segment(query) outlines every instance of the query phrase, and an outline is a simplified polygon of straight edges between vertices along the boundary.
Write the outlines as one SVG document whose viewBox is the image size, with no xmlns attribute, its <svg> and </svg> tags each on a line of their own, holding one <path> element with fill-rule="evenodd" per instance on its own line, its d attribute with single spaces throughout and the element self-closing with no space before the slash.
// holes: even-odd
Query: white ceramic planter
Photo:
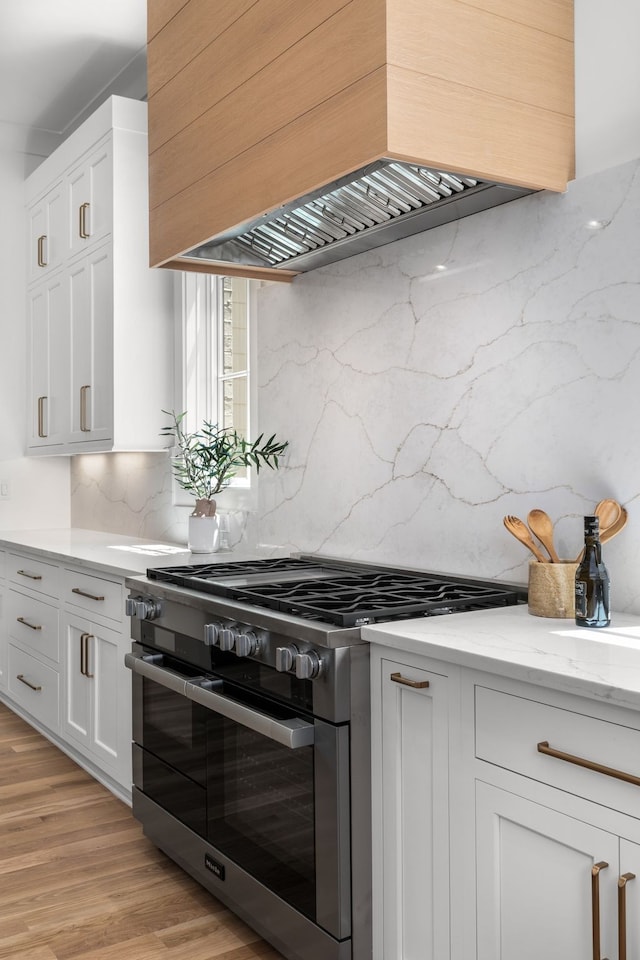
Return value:
<svg viewBox="0 0 640 960">
<path fill-rule="evenodd" d="M 205 554 L 217 552 L 219 548 L 219 523 L 217 514 L 211 517 L 201 517 L 189 515 L 188 520 L 188 548 L 192 553 Z"/>
</svg>

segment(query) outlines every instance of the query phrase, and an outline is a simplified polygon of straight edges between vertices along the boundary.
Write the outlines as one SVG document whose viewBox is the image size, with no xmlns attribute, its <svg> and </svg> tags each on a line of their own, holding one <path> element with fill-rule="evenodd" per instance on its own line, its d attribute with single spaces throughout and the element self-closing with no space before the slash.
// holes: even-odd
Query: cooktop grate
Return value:
<svg viewBox="0 0 640 960">
<path fill-rule="evenodd" d="M 412 617 L 429 616 L 516 604 L 521 598 L 520 591 L 501 584 L 410 572 L 342 567 L 329 564 L 324 560 L 314 561 L 291 558 L 221 564 L 210 564 L 150 569 L 147 573 L 149 579 L 169 582 L 181 587 L 226 597 L 247 604 L 275 610 L 292 615 L 347 627 Z"/>
</svg>

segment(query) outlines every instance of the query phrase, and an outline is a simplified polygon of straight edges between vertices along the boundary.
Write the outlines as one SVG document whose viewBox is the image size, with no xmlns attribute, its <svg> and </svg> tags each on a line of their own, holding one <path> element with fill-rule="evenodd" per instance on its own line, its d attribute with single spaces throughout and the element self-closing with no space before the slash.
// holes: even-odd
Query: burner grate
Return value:
<svg viewBox="0 0 640 960">
<path fill-rule="evenodd" d="M 498 584 L 409 572 L 381 570 L 368 571 L 293 558 L 155 569 L 148 572 L 150 579 L 167 580 L 180 586 L 232 599 L 246 604 L 274 610 L 291 615 L 346 627 L 420 616 L 429 616 L 516 604 L 520 598 L 519 590 Z"/>
</svg>

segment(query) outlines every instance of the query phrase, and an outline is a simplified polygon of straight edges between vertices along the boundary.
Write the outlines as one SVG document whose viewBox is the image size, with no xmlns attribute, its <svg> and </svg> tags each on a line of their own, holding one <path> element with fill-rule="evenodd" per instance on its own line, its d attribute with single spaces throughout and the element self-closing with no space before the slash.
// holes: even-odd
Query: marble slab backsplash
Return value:
<svg viewBox="0 0 640 960">
<path fill-rule="evenodd" d="M 629 508 L 627 530 L 603 548 L 611 576 L 613 608 L 640 613 L 640 285 L 640 160 L 573 182 L 564 196 L 540 193 L 301 276 L 292 285 L 262 284 L 258 292 L 259 419 L 263 428 L 291 441 L 284 469 L 260 474 L 258 510 L 246 525 L 244 537 L 294 550 L 525 582 L 528 552 L 504 530 L 501 517 L 542 507 L 556 520 L 559 555 L 574 559 L 582 543 L 582 518 L 603 497 L 615 497 Z M 171 505 L 168 458 L 145 454 L 132 470 L 95 469 L 82 457 L 72 471 L 72 522 L 83 527 L 116 520 L 138 535 L 180 540 L 187 521 Z"/>
</svg>

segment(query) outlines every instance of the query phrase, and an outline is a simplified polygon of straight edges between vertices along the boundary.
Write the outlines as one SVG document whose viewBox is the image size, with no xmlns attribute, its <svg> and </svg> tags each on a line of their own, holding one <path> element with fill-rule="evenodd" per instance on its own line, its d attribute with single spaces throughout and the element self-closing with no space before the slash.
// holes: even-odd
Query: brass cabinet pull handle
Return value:
<svg viewBox="0 0 640 960">
<path fill-rule="evenodd" d="M 42 576 L 22 569 L 18 569 L 16 573 L 33 580 L 42 580 Z"/>
<path fill-rule="evenodd" d="M 89 672 L 89 648 L 88 644 L 93 635 L 86 633 L 82 633 L 80 640 L 80 649 L 81 673 L 86 677 L 90 679 L 94 677 L 94 674 Z"/>
<path fill-rule="evenodd" d="M 430 684 L 429 681 L 419 681 L 411 680 L 402 676 L 400 672 L 390 674 L 390 679 L 394 682 L 411 687 L 411 688 L 420 689 L 428 688 Z"/>
<path fill-rule="evenodd" d="M 618 960 L 627 960 L 626 931 L 626 886 L 627 882 L 636 878 L 636 875 L 632 873 L 624 873 L 618 880 L 618 943 L 619 947 Z"/>
<path fill-rule="evenodd" d="M 87 395 L 91 385 L 84 385 L 80 387 L 80 430 L 83 432 L 90 432 L 91 428 L 89 424 L 87 401 Z"/>
<path fill-rule="evenodd" d="M 45 430 L 44 415 L 44 402 L 48 399 L 47 396 L 40 396 L 37 400 L 37 405 L 38 427 L 37 429 L 38 437 L 43 438 L 47 437 L 49 433 Z"/>
<path fill-rule="evenodd" d="M 42 235 L 37 238 L 37 265 L 40 267 L 44 267 L 49 264 L 45 258 L 45 243 L 47 239 L 46 235 Z"/>
<path fill-rule="evenodd" d="M 25 678 L 23 674 L 16 675 L 16 677 L 19 681 L 27 686 L 34 691 L 38 692 L 42 690 L 42 685 L 35 685 L 31 683 Z"/>
<path fill-rule="evenodd" d="M 86 239 L 90 237 L 90 233 L 87 228 L 87 215 L 90 205 L 87 201 L 79 206 L 79 238 Z"/>
<path fill-rule="evenodd" d="M 71 592 L 78 595 L 88 598 L 95 601 L 104 601 L 105 597 L 101 595 L 96 595 L 86 592 L 81 589 L 76 587 L 77 588 L 72 588 Z"/>
<path fill-rule="evenodd" d="M 16 618 L 18 622 L 26 626 L 35 631 L 38 631 L 42 629 L 42 626 L 33 624 L 24 618 L 20 616 Z"/>
<path fill-rule="evenodd" d="M 600 946 L 600 906 L 599 883 L 599 875 L 601 870 L 606 868 L 610 865 L 606 861 L 601 861 L 593 865 L 591 872 L 592 912 L 592 926 L 593 960 L 606 960 L 601 957 Z"/>
<path fill-rule="evenodd" d="M 632 784 L 640 786 L 640 777 L 579 757 L 560 751 L 550 747 L 548 741 L 542 741 L 537 744 L 537 750 L 541 753 L 594 771 Z"/>
</svg>

